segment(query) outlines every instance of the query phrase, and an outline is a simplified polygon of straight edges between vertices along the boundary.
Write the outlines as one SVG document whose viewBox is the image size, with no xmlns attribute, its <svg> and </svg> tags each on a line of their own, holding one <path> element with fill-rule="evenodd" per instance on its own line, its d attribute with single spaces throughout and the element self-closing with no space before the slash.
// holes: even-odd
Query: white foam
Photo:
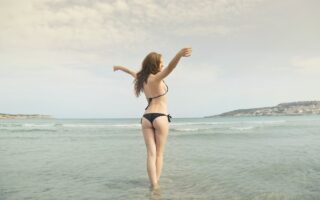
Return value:
<svg viewBox="0 0 320 200">
<path fill-rule="evenodd" d="M 199 131 L 203 131 L 208 130 L 213 128 L 170 128 L 170 130 L 180 132 L 190 132 Z"/>
<path fill-rule="evenodd" d="M 239 123 L 237 122 L 175 122 L 173 123 L 172 124 L 172 125 L 176 125 L 180 126 L 187 125 L 215 125 L 224 124 L 228 124 Z"/>
<path fill-rule="evenodd" d="M 21 125 L 24 127 L 33 127 L 34 128 L 41 127 L 39 128 L 44 127 L 53 127 L 56 125 L 51 123 L 49 124 L 36 124 L 30 123 L 26 123 Z"/>
<path fill-rule="evenodd" d="M 248 126 L 246 127 L 230 127 L 231 130 L 241 130 L 239 131 L 246 130 L 250 130 L 254 128 L 254 126 Z"/>
<path fill-rule="evenodd" d="M 90 128 L 93 127 L 91 128 L 100 127 L 108 127 L 108 125 L 100 124 L 62 124 L 59 126 L 66 127 L 77 128 L 77 127 L 81 128 L 86 127 Z"/>
<path fill-rule="evenodd" d="M 115 125 L 111 125 L 109 126 L 120 127 L 139 127 L 142 125 L 140 124 L 113 124 Z"/>
<path fill-rule="evenodd" d="M 78 128 L 78 127 L 81 128 L 103 128 L 118 127 L 133 128 L 140 127 L 140 124 L 62 124 L 61 126 L 65 127 Z"/>
<path fill-rule="evenodd" d="M 269 120 L 267 121 L 249 121 L 246 123 L 250 123 L 263 124 L 280 124 L 288 122 L 285 120 Z"/>
</svg>

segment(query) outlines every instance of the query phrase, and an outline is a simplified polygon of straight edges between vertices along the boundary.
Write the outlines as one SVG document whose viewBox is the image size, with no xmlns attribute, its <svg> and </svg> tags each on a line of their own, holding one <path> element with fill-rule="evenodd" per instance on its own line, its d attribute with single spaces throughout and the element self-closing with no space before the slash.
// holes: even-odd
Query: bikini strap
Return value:
<svg viewBox="0 0 320 200">
<path fill-rule="evenodd" d="M 166 86 L 167 89 L 165 93 L 157 96 L 155 97 L 151 97 L 147 98 L 148 102 L 148 104 L 146 108 L 145 107 L 145 111 L 149 106 L 152 100 L 152 99 L 160 97 L 165 95 L 168 91 L 168 88 L 167 84 L 163 81 L 165 80 L 162 80 Z"/>
<path fill-rule="evenodd" d="M 166 116 L 168 117 L 168 121 L 171 122 L 171 120 L 172 116 L 169 114 Z"/>
<path fill-rule="evenodd" d="M 165 84 L 167 89 L 165 93 L 157 96 L 155 97 L 151 97 L 147 99 L 152 99 L 160 97 L 165 95 L 168 91 L 168 86 L 167 85 L 164 81 L 163 79 L 164 84 Z"/>
</svg>

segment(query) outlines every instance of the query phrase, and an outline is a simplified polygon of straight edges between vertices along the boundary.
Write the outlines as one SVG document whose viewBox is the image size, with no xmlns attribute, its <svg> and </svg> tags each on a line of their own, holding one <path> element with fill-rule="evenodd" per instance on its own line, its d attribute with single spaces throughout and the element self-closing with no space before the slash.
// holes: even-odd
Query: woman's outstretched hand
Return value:
<svg viewBox="0 0 320 200">
<path fill-rule="evenodd" d="M 121 69 L 121 66 L 113 66 L 113 71 L 116 71 Z"/>
<path fill-rule="evenodd" d="M 134 72 L 134 71 L 129 69 L 129 68 L 122 66 L 113 66 L 113 71 L 121 70 L 122 71 L 129 74 L 135 78 L 136 78 L 136 72 Z"/>
<path fill-rule="evenodd" d="M 179 54 L 183 57 L 189 57 L 190 56 L 192 52 L 192 48 L 191 47 L 189 48 L 184 48 L 179 51 Z"/>
</svg>

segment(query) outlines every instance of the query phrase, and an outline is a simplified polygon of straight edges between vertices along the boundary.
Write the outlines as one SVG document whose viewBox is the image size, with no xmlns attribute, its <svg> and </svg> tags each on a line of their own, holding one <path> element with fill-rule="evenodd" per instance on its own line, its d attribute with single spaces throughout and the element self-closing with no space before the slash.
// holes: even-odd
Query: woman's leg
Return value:
<svg viewBox="0 0 320 200">
<path fill-rule="evenodd" d="M 169 125 L 167 116 L 160 116 L 162 117 L 157 117 L 153 122 L 154 128 L 155 126 L 156 145 L 156 165 L 157 177 L 157 181 L 159 181 L 161 174 L 163 166 L 163 157 L 165 146 L 166 143 L 169 130 Z"/>
<path fill-rule="evenodd" d="M 156 170 L 156 146 L 155 141 L 154 130 L 151 126 L 151 124 L 147 119 L 143 118 L 142 121 L 142 130 L 147 150 L 147 170 L 149 178 L 150 183 L 152 188 L 156 188 L 158 185 Z"/>
</svg>

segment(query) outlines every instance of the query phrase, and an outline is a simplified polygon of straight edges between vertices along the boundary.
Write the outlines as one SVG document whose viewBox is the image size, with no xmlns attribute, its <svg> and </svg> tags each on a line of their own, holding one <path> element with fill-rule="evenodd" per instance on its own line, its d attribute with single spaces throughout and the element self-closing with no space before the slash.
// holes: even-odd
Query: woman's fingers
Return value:
<svg viewBox="0 0 320 200">
<path fill-rule="evenodd" d="M 190 56 L 192 52 L 192 48 L 184 48 L 183 50 L 183 54 L 182 55 L 186 57 Z"/>
<path fill-rule="evenodd" d="M 190 56 L 192 52 L 192 49 L 190 48 L 188 48 L 186 53 L 188 57 L 189 56 Z"/>
</svg>

